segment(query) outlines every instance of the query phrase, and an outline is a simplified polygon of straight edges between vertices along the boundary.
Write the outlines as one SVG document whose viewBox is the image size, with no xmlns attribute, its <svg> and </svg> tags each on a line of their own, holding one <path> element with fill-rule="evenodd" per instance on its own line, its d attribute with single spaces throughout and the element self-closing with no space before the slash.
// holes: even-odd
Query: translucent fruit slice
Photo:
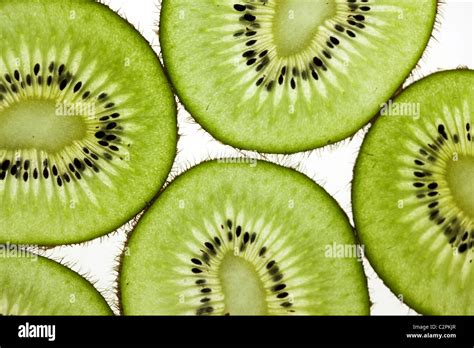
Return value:
<svg viewBox="0 0 474 348">
<path fill-rule="evenodd" d="M 379 110 L 380 106 L 394 94 L 418 61 L 430 37 L 436 14 L 437 0 L 278 0 L 164 0 L 161 13 L 160 38 L 165 66 L 181 100 L 196 120 L 218 140 L 240 148 L 264 152 L 285 153 L 307 150 L 338 141 L 352 134 L 368 122 Z"/>
<path fill-rule="evenodd" d="M 0 315 L 82 315 L 111 315 L 112 311 L 98 291 L 86 280 L 76 273 L 53 261 L 43 257 L 27 253 L 15 247 L 2 245 L 0 260 Z"/>
<path fill-rule="evenodd" d="M 124 313 L 128 315 L 149 314 L 180 315 L 272 315 L 341 314 L 356 315 L 369 314 L 369 303 L 366 283 L 352 229 L 345 215 L 334 200 L 321 188 L 305 176 L 295 171 L 265 162 L 239 163 L 222 163 L 215 161 L 204 163 L 179 176 L 162 194 L 139 223 L 129 241 L 120 276 L 120 286 Z"/>
<path fill-rule="evenodd" d="M 353 206 L 357 231 L 366 249 L 366 253 L 374 268 L 395 294 L 401 296 L 406 303 L 420 313 L 439 315 L 474 315 L 474 302 L 472 296 L 474 289 L 474 133 L 472 127 L 474 120 L 474 71 L 460 70 L 434 74 L 416 83 L 387 105 L 369 132 L 364 142 L 356 165 L 353 192 Z"/>
<path fill-rule="evenodd" d="M 176 113 L 174 99 L 155 53 L 133 27 L 105 6 L 94 1 L 53 0 L 25 1 L 4 0 L 0 4 L 0 127 L 0 242 L 52 245 L 88 240 L 114 230 L 141 210 L 159 189 L 167 177 L 175 154 L 176 140 Z"/>
</svg>

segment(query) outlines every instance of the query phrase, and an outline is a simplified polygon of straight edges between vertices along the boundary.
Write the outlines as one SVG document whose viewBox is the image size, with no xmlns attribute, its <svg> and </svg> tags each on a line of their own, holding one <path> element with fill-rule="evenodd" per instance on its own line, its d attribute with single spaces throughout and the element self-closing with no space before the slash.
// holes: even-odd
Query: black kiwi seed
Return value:
<svg viewBox="0 0 474 348">
<path fill-rule="evenodd" d="M 279 284 L 274 286 L 273 285 L 272 290 L 274 292 L 278 292 L 286 288 L 286 284 Z"/>
<path fill-rule="evenodd" d="M 2 164 L 2 165 L 1 169 L 5 171 L 9 169 L 10 165 L 10 160 L 4 160 Z"/>
<path fill-rule="evenodd" d="M 270 81 L 267 85 L 266 87 L 267 91 L 271 92 L 270 91 L 272 90 L 274 83 L 274 81 Z"/>
<path fill-rule="evenodd" d="M 82 87 L 82 82 L 79 81 L 74 87 L 74 93 L 77 93 Z"/>
<path fill-rule="evenodd" d="M 195 258 L 192 258 L 191 261 L 192 262 L 197 265 L 202 265 L 202 263 L 199 259 Z"/>
<path fill-rule="evenodd" d="M 17 168 L 18 169 L 16 165 L 13 165 L 10 170 L 11 175 L 15 176 L 17 172 Z"/>
<path fill-rule="evenodd" d="M 60 84 L 60 89 L 61 91 L 65 89 L 69 82 L 67 79 L 65 79 L 61 81 Z"/>
<path fill-rule="evenodd" d="M 246 6 L 239 4 L 235 4 L 234 7 L 234 9 L 240 12 L 242 12 L 246 10 Z"/>
<path fill-rule="evenodd" d="M 251 236 L 251 238 L 250 243 L 254 243 L 255 239 L 256 241 L 256 236 L 257 236 L 255 232 L 253 232 Z"/>
<path fill-rule="evenodd" d="M 286 292 L 281 292 L 283 293 L 279 293 L 277 296 L 277 298 L 286 298 L 289 294 Z"/>
<path fill-rule="evenodd" d="M 87 158 L 84 158 L 84 162 L 87 166 L 92 167 L 93 167 L 93 163 Z"/>
<path fill-rule="evenodd" d="M 82 163 L 79 159 L 75 158 L 73 162 L 75 167 L 79 170 L 83 170 L 84 168 L 83 164 Z"/>
</svg>

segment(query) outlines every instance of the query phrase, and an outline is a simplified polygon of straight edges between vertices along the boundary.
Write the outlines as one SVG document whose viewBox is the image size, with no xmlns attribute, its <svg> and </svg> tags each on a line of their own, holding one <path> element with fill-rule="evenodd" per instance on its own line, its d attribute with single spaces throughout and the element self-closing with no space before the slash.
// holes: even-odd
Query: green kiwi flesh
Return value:
<svg viewBox="0 0 474 348">
<path fill-rule="evenodd" d="M 44 316 L 53 315 L 113 315 L 105 300 L 93 286 L 81 276 L 67 268 L 51 260 L 25 251 L 10 245 L 0 245 L 0 315 L 40 315 Z"/>
<path fill-rule="evenodd" d="M 149 45 L 133 27 L 104 5 L 94 1 L 52 0 L 18 1 L 4 0 L 0 5 L 0 242 L 49 245 L 70 243 L 88 240 L 114 230 L 140 211 L 159 189 L 166 179 L 174 159 L 177 137 L 175 101 L 157 57 Z"/>
<path fill-rule="evenodd" d="M 160 195 L 157 201 L 145 214 L 130 237 L 120 273 L 120 291 L 124 315 L 304 315 L 308 314 L 319 315 L 333 314 L 364 315 L 369 314 L 369 303 L 365 275 L 356 253 L 343 255 L 333 252 L 334 244 L 356 250 L 355 236 L 346 216 L 334 200 L 320 187 L 304 175 L 293 170 L 261 161 L 248 163 L 240 159 L 205 162 L 179 176 Z"/>
<path fill-rule="evenodd" d="M 390 102 L 383 115 L 376 120 L 363 143 L 355 169 L 353 191 L 353 206 L 356 228 L 371 263 L 384 282 L 410 306 L 420 313 L 435 315 L 474 315 L 472 296 L 474 289 L 474 135 L 472 127 L 474 120 L 474 71 L 460 70 L 436 73 L 412 85 L 394 100 Z"/>
<path fill-rule="evenodd" d="M 236 0 L 164 0 L 161 9 L 160 40 L 166 69 L 181 101 L 198 123 L 220 141 L 235 147 L 269 153 L 291 153 L 311 149 L 333 143 L 353 134 L 377 114 L 382 103 L 389 99 L 402 84 L 421 56 L 431 35 L 437 10 L 436 0 Z"/>
</svg>

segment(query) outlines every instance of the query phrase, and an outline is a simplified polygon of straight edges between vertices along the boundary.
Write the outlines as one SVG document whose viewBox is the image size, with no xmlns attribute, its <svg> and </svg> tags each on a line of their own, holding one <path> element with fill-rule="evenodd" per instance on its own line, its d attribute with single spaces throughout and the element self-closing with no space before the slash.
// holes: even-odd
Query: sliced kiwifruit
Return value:
<svg viewBox="0 0 474 348">
<path fill-rule="evenodd" d="M 175 102 L 157 57 L 148 44 L 134 28 L 104 5 L 94 1 L 54 0 L 22 1 L 3 0 L 0 6 L 0 242 L 47 244 L 61 244 L 87 240 L 106 233 L 121 225 L 145 206 L 166 179 L 174 158 L 177 136 Z"/>
<path fill-rule="evenodd" d="M 111 315 L 112 311 L 100 293 L 84 278 L 66 267 L 46 258 L 27 252 L 19 248 L 9 245 L 0 245 L 0 315 Z"/>
<path fill-rule="evenodd" d="M 210 314 L 224 315 L 343 314 L 369 314 L 369 304 L 366 283 L 352 229 L 345 214 L 326 192 L 303 174 L 266 162 L 238 163 L 224 163 L 212 161 L 200 165 L 179 176 L 162 194 L 144 216 L 131 236 L 124 257 L 120 280 L 123 309 L 125 314 L 205 315 Z M 352 252 L 344 254 L 339 252 L 340 247 Z"/>
<path fill-rule="evenodd" d="M 474 136 L 472 127 L 474 120 L 474 72 L 465 70 L 437 73 L 413 85 L 383 109 L 384 113 L 374 124 L 364 142 L 356 165 L 353 192 L 353 205 L 356 227 L 372 265 L 387 285 L 409 305 L 420 313 L 443 315 L 452 314 L 474 314 L 474 302 L 471 297 L 474 290 Z"/>
<path fill-rule="evenodd" d="M 314 148 L 338 141 L 354 133 L 376 115 L 382 103 L 391 97 L 418 61 L 430 37 L 437 10 L 437 0 L 171 0 L 164 0 L 161 13 L 160 38 L 165 66 L 181 100 L 197 121 L 218 140 L 240 148 L 275 153 L 297 152 Z"/>
</svg>

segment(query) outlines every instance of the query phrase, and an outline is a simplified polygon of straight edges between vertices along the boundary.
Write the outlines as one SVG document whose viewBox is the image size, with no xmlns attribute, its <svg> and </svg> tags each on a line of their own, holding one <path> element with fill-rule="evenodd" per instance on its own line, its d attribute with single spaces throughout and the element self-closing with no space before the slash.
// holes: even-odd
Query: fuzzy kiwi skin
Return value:
<svg viewBox="0 0 474 348">
<path fill-rule="evenodd" d="M 169 52 L 178 45 L 170 33 L 176 24 L 170 14 L 177 3 L 169 0 L 164 0 L 161 9 L 160 33 L 159 37 L 166 70 L 171 82 L 174 86 L 176 95 L 195 120 L 208 132 L 219 141 L 237 148 L 266 153 L 292 154 L 297 152 L 306 151 L 336 143 L 355 134 L 360 129 L 369 123 L 372 118 L 379 112 L 381 103 L 392 97 L 407 78 L 422 56 L 431 37 L 431 30 L 426 31 L 414 56 L 413 64 L 404 64 L 400 71 L 398 79 L 391 84 L 392 88 L 386 91 L 378 104 L 370 108 L 365 119 L 350 119 L 354 126 L 349 129 L 343 127 L 347 120 L 337 118 L 332 123 L 338 128 L 337 133 L 333 133 L 322 125 L 312 133 L 316 134 L 319 132 L 324 135 L 310 139 L 301 130 L 301 126 L 297 132 L 294 125 L 289 122 L 287 127 L 280 130 L 277 134 L 267 130 L 273 128 L 269 125 L 263 127 L 258 124 L 248 125 L 230 118 L 231 123 L 235 121 L 235 125 L 227 127 L 212 121 L 205 113 L 214 108 L 212 100 L 219 92 L 214 92 L 218 87 L 213 86 L 208 80 L 199 81 L 194 85 L 190 87 L 186 79 L 178 78 L 179 73 L 194 69 L 176 64 L 178 60 Z M 188 91 L 194 89 L 212 92 L 212 96 L 204 96 L 210 101 L 205 105 L 201 105 L 194 100 L 192 94 Z M 431 20 L 429 24 L 430 30 L 434 27 L 437 11 L 438 2 L 433 0 L 428 2 L 433 9 L 430 15 Z M 262 140 L 264 136 L 256 136 L 252 129 L 263 129 L 263 134 L 270 140 Z M 229 105 L 225 105 L 221 110 L 212 112 L 216 115 L 225 115 Z M 361 92 L 359 96 L 355 96 L 361 104 L 367 104 L 362 98 L 365 92 Z M 336 115 L 339 111 L 332 105 L 330 115 Z M 291 133 L 299 134 L 289 141 L 285 138 Z M 197 24 L 194 31 L 199 32 L 202 28 Z M 371 95 L 370 89 L 363 86 L 368 95 Z M 315 119 L 312 126 L 319 123 L 319 119 Z M 193 15 L 192 11 L 187 11 L 186 16 Z M 352 110 L 346 110 L 346 115 L 354 111 Z M 235 129 L 242 130 L 236 135 Z M 231 115 L 238 119 L 241 115 Z M 308 113 L 304 114 L 300 117 L 307 117 Z M 190 22 L 187 26 L 196 25 Z M 180 4 L 187 2 L 181 1 Z"/>
<path fill-rule="evenodd" d="M 367 170 L 369 159 L 374 168 L 378 167 L 377 156 L 382 159 L 380 153 L 371 153 L 369 146 L 380 140 L 380 133 L 376 135 L 377 130 L 382 127 L 380 118 L 393 116 L 382 116 L 378 115 L 365 138 L 354 167 L 352 191 L 352 202 L 356 232 L 360 241 L 365 247 L 365 255 L 376 272 L 395 295 L 403 295 L 403 302 L 418 313 L 426 315 L 470 315 L 469 309 L 459 305 L 463 299 L 456 298 L 456 294 L 452 294 L 451 299 L 441 298 L 445 302 L 433 303 L 430 297 L 436 297 L 437 293 L 426 295 L 413 291 L 410 285 L 415 281 L 419 283 L 426 279 L 426 273 L 433 270 L 423 269 L 411 269 L 410 272 L 419 274 L 419 279 L 407 280 L 408 276 L 402 281 L 394 269 L 407 268 L 411 265 L 406 264 L 401 256 L 399 262 L 389 262 L 384 255 L 382 248 L 370 228 L 386 218 L 380 215 L 380 211 L 362 209 L 362 204 L 374 196 L 381 195 L 388 195 L 393 196 L 391 187 L 387 185 L 387 191 L 381 190 L 377 187 L 370 188 L 366 173 L 362 173 L 363 168 Z M 425 77 L 409 86 L 396 96 L 393 102 L 413 102 L 422 100 L 419 90 L 423 89 L 427 91 L 424 98 L 428 100 L 433 96 L 437 96 L 441 99 L 446 90 L 455 90 L 457 93 L 450 92 L 450 97 L 447 103 L 455 107 L 459 107 L 467 101 L 474 111 L 473 105 L 462 91 L 467 91 L 465 82 L 470 79 L 474 81 L 474 71 L 465 69 L 441 71 Z M 436 253 L 425 253 L 406 249 L 405 253 L 407 257 L 416 254 L 420 254 L 420 265 L 424 262 L 435 262 Z M 378 234 L 393 233 L 395 225 L 406 229 L 394 219 L 390 223 L 390 227 L 380 225 Z M 396 139 L 402 139 L 408 125 L 408 124 L 393 124 L 392 127 L 401 135 Z M 421 119 L 437 114 L 433 111 L 423 114 L 423 104 L 421 104 Z M 386 214 L 398 208 L 396 199 L 391 207 L 385 207 Z M 439 287 L 435 289 L 425 289 L 425 292 L 431 290 L 436 291 L 440 294 L 445 292 L 449 289 Z M 405 247 L 390 244 L 385 249 L 387 250 Z M 464 291 L 469 291 L 470 284 L 468 280 Z M 391 173 L 385 162 L 385 172 Z M 438 110 L 438 116 L 443 115 L 443 110 Z M 393 135 L 395 131 L 385 136 Z M 459 276 L 455 280 L 459 283 Z M 393 169 L 398 167 L 392 164 Z M 420 219 L 427 218 L 422 215 Z M 395 184 L 395 179 L 390 183 Z M 443 233 L 442 228 L 438 233 Z M 416 244 L 415 238 L 412 245 Z M 374 178 L 373 182 L 379 178 Z"/>
</svg>

